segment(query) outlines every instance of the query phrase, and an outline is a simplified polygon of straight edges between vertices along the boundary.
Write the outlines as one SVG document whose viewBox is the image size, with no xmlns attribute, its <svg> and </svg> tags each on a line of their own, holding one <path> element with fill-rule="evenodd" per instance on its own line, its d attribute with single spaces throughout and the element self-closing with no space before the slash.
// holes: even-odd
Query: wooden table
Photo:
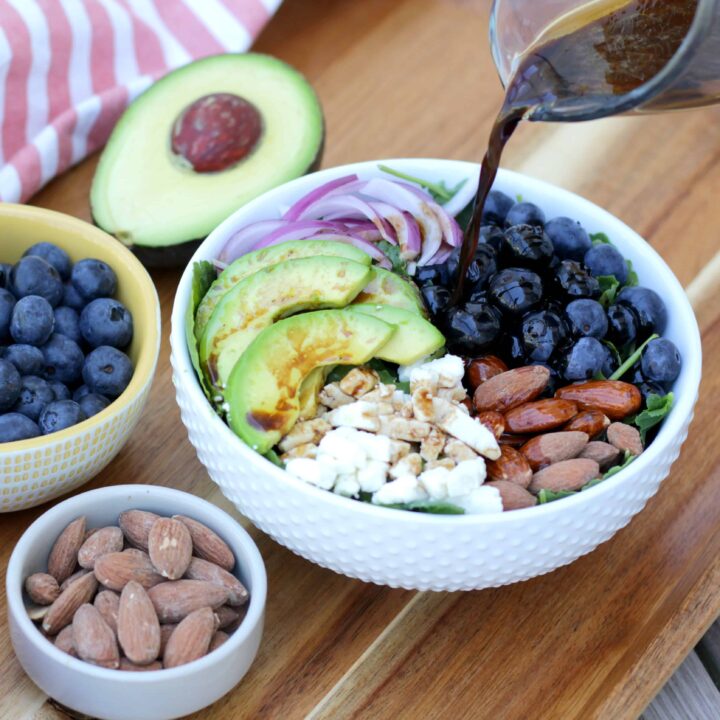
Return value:
<svg viewBox="0 0 720 720">
<path fill-rule="evenodd" d="M 508 151 L 505 166 L 539 176 L 587 196 L 635 227 L 664 256 L 690 294 L 702 328 L 706 367 L 696 417 L 681 457 L 659 493 L 630 525 L 593 553 L 545 577 L 504 588 L 468 593 L 417 593 L 365 584 L 311 565 L 251 528 L 268 568 L 269 590 L 265 638 L 255 664 L 238 689 L 198 716 L 202 720 L 252 718 L 549 718 L 636 718 L 720 611 L 720 425 L 716 419 L 720 379 L 720 201 L 720 107 L 692 113 L 650 118 L 617 119 L 573 126 L 523 126 Z M 287 0 L 256 46 L 294 64 L 310 78 L 325 105 L 327 123 L 326 166 L 364 159 L 400 156 L 433 156 L 478 160 L 502 94 L 486 43 L 488 2 L 463 0 Z M 198 463 L 180 420 L 171 384 L 167 335 L 177 271 L 154 272 L 163 308 L 164 340 L 152 397 L 138 429 L 115 461 L 86 488 L 129 482 L 157 483 L 187 490 L 232 510 Z M 22 671 L 13 656 L 4 617 L 0 619 L 0 719 L 61 718 Z M 34 201 L 88 219 L 87 194 L 96 159 L 89 160 L 45 189 Z M 42 512 L 40 508 L 0 518 L 0 561 L 3 566 L 22 531 Z"/>
</svg>

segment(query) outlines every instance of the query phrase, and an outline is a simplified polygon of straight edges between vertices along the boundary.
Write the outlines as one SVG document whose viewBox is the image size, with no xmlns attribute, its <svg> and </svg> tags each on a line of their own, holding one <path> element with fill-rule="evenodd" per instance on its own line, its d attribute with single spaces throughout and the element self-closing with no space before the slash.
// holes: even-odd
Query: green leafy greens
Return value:
<svg viewBox="0 0 720 720">
<path fill-rule="evenodd" d="M 630 354 L 619 368 L 610 376 L 609 380 L 618 380 L 639 360 L 645 348 L 649 342 L 660 337 L 656 334 L 653 334 L 638 348 Z"/>
<path fill-rule="evenodd" d="M 646 409 L 639 413 L 634 419 L 634 423 L 640 432 L 641 438 L 644 444 L 648 430 L 654 427 L 662 421 L 672 409 L 674 402 L 674 394 L 671 392 L 663 396 L 652 394 L 648 395 L 646 402 Z"/>
<path fill-rule="evenodd" d="M 448 502 L 426 500 L 416 501 L 406 503 L 399 503 L 383 505 L 378 506 L 396 509 L 407 510 L 432 514 L 455 515 L 464 514 L 465 510 L 461 507 Z"/>
<path fill-rule="evenodd" d="M 637 456 L 633 454 L 626 450 L 623 459 L 621 463 L 610 468 L 604 475 L 602 479 L 606 479 L 618 473 L 624 469 L 628 466 L 635 460 Z"/>
<path fill-rule="evenodd" d="M 610 240 L 606 234 L 602 232 L 594 233 L 589 235 L 593 245 L 606 244 L 612 244 Z"/>
<path fill-rule="evenodd" d="M 575 491 L 554 491 L 546 489 L 541 489 L 538 494 L 538 500 L 539 504 L 544 504 L 558 500 L 576 494 Z"/>
<path fill-rule="evenodd" d="M 407 262 L 400 256 L 400 248 L 396 245 L 394 245 L 385 240 L 378 240 L 375 244 L 387 257 L 391 263 L 393 271 L 403 276 L 407 276 Z"/>
<path fill-rule="evenodd" d="M 600 286 L 601 292 L 598 302 L 606 309 L 614 303 L 620 284 L 616 277 L 612 275 L 607 275 L 605 276 L 598 276 L 597 279 Z"/>
</svg>

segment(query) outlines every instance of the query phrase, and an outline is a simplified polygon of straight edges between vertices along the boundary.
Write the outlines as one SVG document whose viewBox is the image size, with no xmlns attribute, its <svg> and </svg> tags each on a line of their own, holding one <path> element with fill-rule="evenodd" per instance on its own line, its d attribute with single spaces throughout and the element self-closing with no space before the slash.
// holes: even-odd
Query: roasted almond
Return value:
<svg viewBox="0 0 720 720">
<path fill-rule="evenodd" d="M 160 518 L 152 526 L 148 540 L 148 550 L 150 558 L 155 568 L 162 576 L 171 580 L 176 580 L 182 577 L 188 568 L 192 556 L 193 544 L 189 529 L 179 520 L 168 518 Z"/>
<path fill-rule="evenodd" d="M 172 517 L 181 521 L 188 529 L 191 535 L 194 549 L 194 555 L 220 566 L 226 570 L 231 571 L 235 564 L 235 557 L 229 546 L 212 530 L 198 521 L 182 515 L 176 515 Z"/>
<path fill-rule="evenodd" d="M 218 626 L 220 629 L 224 629 L 236 622 L 240 617 L 240 613 L 235 609 L 226 605 L 224 605 L 215 610 L 216 617 L 218 618 Z"/>
<path fill-rule="evenodd" d="M 625 382 L 612 380 L 595 380 L 562 387 L 556 391 L 555 397 L 576 402 L 581 409 L 595 409 L 601 411 L 611 420 L 621 420 L 627 416 L 640 410 L 642 399 L 639 389 L 634 385 Z"/>
<path fill-rule="evenodd" d="M 576 458 L 562 461 L 549 466 L 535 473 L 529 488 L 531 492 L 536 493 L 543 489 L 554 491 L 571 491 L 578 490 L 587 483 L 601 475 L 598 463 L 592 460 Z"/>
<path fill-rule="evenodd" d="M 148 550 L 148 537 L 153 524 L 161 517 L 153 512 L 138 510 L 129 510 L 120 514 L 118 523 L 129 544 L 144 550 Z"/>
<path fill-rule="evenodd" d="M 211 652 L 218 648 L 225 643 L 229 639 L 229 635 L 221 630 L 217 630 L 214 634 L 209 645 L 208 652 Z"/>
<path fill-rule="evenodd" d="M 122 552 L 110 553 L 97 558 L 94 569 L 95 576 L 102 585 L 112 590 L 121 591 L 128 582 L 133 581 L 139 582 L 144 588 L 150 588 L 166 580 L 156 571 L 148 555 L 140 551 L 127 550 Z"/>
<path fill-rule="evenodd" d="M 532 470 L 526 457 L 513 447 L 508 445 L 502 445 L 500 459 L 492 461 L 486 461 L 487 476 L 490 481 L 512 482 L 526 489 L 530 483 L 532 478 Z"/>
<path fill-rule="evenodd" d="M 207 581 L 220 586 L 226 589 L 228 593 L 227 605 L 238 606 L 244 604 L 248 598 L 247 590 L 239 580 L 229 572 L 215 564 L 200 558 L 192 558 L 186 573 L 186 577 L 193 580 Z"/>
<path fill-rule="evenodd" d="M 97 590 L 97 580 L 93 574 L 86 574 L 67 587 L 53 603 L 44 618 L 42 626 L 46 633 L 53 636 L 72 622 L 73 616 L 78 608 L 91 600 Z"/>
<path fill-rule="evenodd" d="M 470 360 L 467 364 L 465 372 L 465 380 L 466 386 L 470 388 L 471 393 L 487 380 L 508 370 L 507 366 L 498 356 L 489 355 Z"/>
<path fill-rule="evenodd" d="M 590 459 L 597 462 L 601 470 L 606 470 L 617 463 L 621 455 L 620 451 L 612 445 L 608 443 L 600 441 L 590 441 L 578 456 L 581 458 Z"/>
<path fill-rule="evenodd" d="M 82 568 L 90 569 L 94 568 L 95 561 L 99 556 L 110 553 L 122 551 L 124 542 L 123 531 L 118 527 L 110 526 L 99 529 L 85 540 L 78 552 L 78 562 Z"/>
<path fill-rule="evenodd" d="M 73 573 L 76 567 L 78 552 L 84 540 L 86 527 L 86 517 L 79 517 L 68 525 L 62 532 L 53 545 L 48 560 L 48 573 L 61 583 Z"/>
<path fill-rule="evenodd" d="M 155 671 L 163 669 L 162 662 L 157 661 L 144 665 L 138 665 L 132 662 L 127 658 L 120 658 L 119 671 L 136 672 L 140 672 Z"/>
<path fill-rule="evenodd" d="M 486 482 L 487 487 L 494 487 L 499 491 L 504 511 L 509 511 L 533 506 L 537 504 L 537 498 L 520 485 L 516 483 L 502 480 Z"/>
<path fill-rule="evenodd" d="M 117 635 L 117 627 L 120 597 L 115 591 L 109 590 L 103 590 L 96 595 L 93 603 L 100 613 L 105 621 Z"/>
<path fill-rule="evenodd" d="M 117 625 L 118 641 L 128 659 L 137 665 L 146 665 L 156 660 L 159 656 L 161 643 L 160 624 L 152 602 L 143 586 L 132 580 L 124 588 L 120 597 Z"/>
<path fill-rule="evenodd" d="M 549 398 L 526 403 L 508 411 L 505 415 L 506 427 L 510 433 L 525 434 L 533 434 L 542 432 L 562 426 L 577 413 L 577 406 L 574 402 L 553 398 Z"/>
<path fill-rule="evenodd" d="M 32 601 L 40 605 L 51 605 L 59 596 L 61 591 L 57 581 L 52 575 L 45 573 L 34 573 L 27 578 L 25 582 L 25 590 Z"/>
<path fill-rule="evenodd" d="M 487 411 L 479 413 L 475 418 L 488 429 L 499 440 L 505 432 L 505 419 L 503 415 L 495 411 Z"/>
<path fill-rule="evenodd" d="M 587 444 L 589 439 L 586 433 L 578 431 L 562 431 L 535 436 L 521 447 L 520 451 L 527 459 L 533 472 L 557 462 L 577 457 Z"/>
<path fill-rule="evenodd" d="M 598 410 L 582 410 L 562 429 L 568 431 L 578 431 L 586 433 L 590 439 L 595 438 L 609 426 L 610 420 L 605 414 Z"/>
<path fill-rule="evenodd" d="M 186 579 L 162 583 L 151 588 L 148 593 L 161 623 L 177 622 L 195 610 L 204 607 L 209 607 L 216 609 L 227 602 L 229 593 L 226 587 L 206 581 Z"/>
<path fill-rule="evenodd" d="M 165 668 L 171 668 L 186 664 L 202 657 L 207 654 L 211 642 L 216 629 L 214 612 L 208 607 L 203 607 L 192 612 L 180 622 L 175 630 L 171 635 L 165 649 L 163 664 Z"/>
<path fill-rule="evenodd" d="M 54 645 L 60 650 L 74 657 L 78 657 L 74 644 L 73 637 L 73 627 L 71 623 L 60 631 L 55 638 Z"/>
<path fill-rule="evenodd" d="M 60 586 L 61 593 L 68 587 L 77 580 L 88 574 L 91 570 L 84 569 L 80 569 L 64 580 Z"/>
<path fill-rule="evenodd" d="M 79 658 L 87 662 L 106 668 L 115 669 L 119 668 L 119 651 L 115 634 L 92 604 L 82 604 L 75 613 L 72 621 L 73 635 L 73 644 Z"/>
<path fill-rule="evenodd" d="M 520 435 L 515 435 L 505 432 L 498 440 L 499 446 L 510 446 L 515 448 L 519 448 L 527 441 L 527 437 Z"/>
<path fill-rule="evenodd" d="M 48 613 L 51 606 L 47 605 L 40 605 L 33 604 L 26 606 L 27 616 L 34 622 L 38 622 L 43 620 Z"/>
<path fill-rule="evenodd" d="M 510 370 L 494 376 L 485 381 L 474 392 L 474 403 L 476 410 L 480 412 L 492 410 L 503 413 L 513 408 L 535 399 L 543 392 L 550 378 L 550 370 L 543 366 L 533 365 Z"/>
<path fill-rule="evenodd" d="M 177 626 L 177 623 L 168 623 L 160 625 L 160 631 L 161 641 L 160 646 L 159 657 L 162 658 L 164 654 L 164 651 L 170 636 L 174 630 Z"/>
<path fill-rule="evenodd" d="M 622 452 L 627 452 L 636 456 L 640 455 L 644 450 L 641 437 L 639 432 L 636 428 L 624 423 L 616 422 L 610 425 L 607 429 L 607 436 L 608 442 Z"/>
</svg>

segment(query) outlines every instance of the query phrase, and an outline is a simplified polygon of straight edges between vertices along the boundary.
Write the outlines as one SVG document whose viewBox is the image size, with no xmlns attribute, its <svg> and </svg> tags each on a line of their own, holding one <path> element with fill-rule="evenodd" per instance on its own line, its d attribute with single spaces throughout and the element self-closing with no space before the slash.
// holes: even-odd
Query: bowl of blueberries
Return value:
<svg viewBox="0 0 720 720">
<path fill-rule="evenodd" d="M 33 507 L 79 487 L 103 469 L 123 447 L 140 415 L 150 389 L 157 362 L 160 339 L 160 308 L 152 279 L 131 252 L 104 232 L 78 219 L 47 210 L 27 206 L 1 204 L 0 217 L 3 239 L 0 249 L 0 467 L 2 471 L 0 513 Z"/>
</svg>

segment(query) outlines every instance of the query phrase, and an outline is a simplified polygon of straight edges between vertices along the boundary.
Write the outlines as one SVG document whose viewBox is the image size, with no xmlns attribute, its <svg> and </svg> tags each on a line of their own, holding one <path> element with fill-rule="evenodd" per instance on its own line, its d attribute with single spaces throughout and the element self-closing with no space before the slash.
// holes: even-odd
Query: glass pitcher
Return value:
<svg viewBox="0 0 720 720">
<path fill-rule="evenodd" d="M 697 0 L 697 8 L 689 31 L 670 61 L 651 80 L 624 94 L 615 96 L 600 107 L 590 99 L 585 102 L 581 99 L 571 105 L 538 108 L 528 119 L 548 121 L 581 121 L 628 112 L 647 113 L 704 106 L 720 102 L 720 0 Z M 559 18 L 591 3 L 587 0 L 494 0 L 490 20 L 490 40 L 493 58 L 504 87 L 522 54 L 535 43 L 544 31 Z M 593 0 L 612 9 L 622 7 L 623 1 Z"/>
</svg>

